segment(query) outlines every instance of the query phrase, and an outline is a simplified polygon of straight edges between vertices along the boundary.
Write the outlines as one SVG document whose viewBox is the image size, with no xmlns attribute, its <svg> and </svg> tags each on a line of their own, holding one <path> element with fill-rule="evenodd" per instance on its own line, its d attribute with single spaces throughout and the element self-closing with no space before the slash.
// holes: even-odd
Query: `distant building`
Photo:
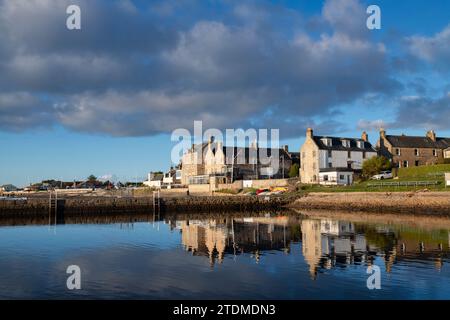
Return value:
<svg viewBox="0 0 450 320">
<path fill-rule="evenodd" d="M 144 184 L 144 185 L 155 188 L 161 188 L 163 184 L 164 175 L 165 174 L 152 172 L 148 174 L 148 179 L 142 183 Z"/>
<path fill-rule="evenodd" d="M 163 181 L 163 186 L 167 186 L 165 187 L 170 188 L 174 185 L 180 185 L 181 183 L 182 172 L 181 169 L 177 169 L 171 168 L 169 171 L 164 174 Z"/>
<path fill-rule="evenodd" d="M 406 167 L 437 164 L 444 162 L 444 156 L 450 158 L 450 138 L 436 137 L 435 131 L 428 131 L 425 136 L 388 135 L 384 129 L 380 129 L 380 137 L 377 143 L 377 147 L 380 154 L 390 159 L 394 167 Z"/>
<path fill-rule="evenodd" d="M 15 186 L 11 184 L 8 184 L 0 186 L 0 191 L 7 192 L 13 192 L 18 190 L 19 189 Z"/>
<path fill-rule="evenodd" d="M 361 170 L 363 162 L 368 159 L 377 155 L 377 151 L 372 146 L 368 140 L 368 136 L 364 131 L 361 139 L 323 136 L 314 136 L 312 128 L 307 128 L 306 139 L 300 150 L 301 159 L 300 160 L 300 179 L 302 183 L 315 184 L 327 184 L 348 185 L 353 183 L 353 175 L 354 171 Z"/>
</svg>

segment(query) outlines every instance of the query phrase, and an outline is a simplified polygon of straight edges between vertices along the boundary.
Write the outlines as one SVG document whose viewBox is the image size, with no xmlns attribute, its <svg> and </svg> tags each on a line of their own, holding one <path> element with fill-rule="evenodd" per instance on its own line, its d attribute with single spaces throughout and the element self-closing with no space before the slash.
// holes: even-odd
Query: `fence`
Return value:
<svg viewBox="0 0 450 320">
<path fill-rule="evenodd" d="M 437 185 L 441 183 L 438 181 L 403 181 L 401 182 L 389 182 L 369 183 L 368 182 L 367 187 L 385 187 L 389 186 L 392 187 L 413 186 L 417 187 L 418 186 L 428 186 Z"/>
</svg>

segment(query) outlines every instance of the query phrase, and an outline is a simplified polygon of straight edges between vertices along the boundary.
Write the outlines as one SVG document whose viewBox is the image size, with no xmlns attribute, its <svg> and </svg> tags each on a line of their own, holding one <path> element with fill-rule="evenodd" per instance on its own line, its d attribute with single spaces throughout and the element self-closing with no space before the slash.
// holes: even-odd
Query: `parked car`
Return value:
<svg viewBox="0 0 450 320">
<path fill-rule="evenodd" d="M 372 179 L 376 180 L 391 179 L 393 178 L 393 175 L 391 171 L 383 171 L 378 174 L 373 176 Z"/>
</svg>

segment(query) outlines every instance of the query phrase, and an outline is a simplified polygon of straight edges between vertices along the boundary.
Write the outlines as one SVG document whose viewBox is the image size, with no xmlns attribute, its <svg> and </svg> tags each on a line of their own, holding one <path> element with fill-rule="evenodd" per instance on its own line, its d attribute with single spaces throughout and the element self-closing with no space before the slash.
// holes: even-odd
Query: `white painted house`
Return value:
<svg viewBox="0 0 450 320">
<path fill-rule="evenodd" d="M 344 185 L 349 185 L 353 183 L 353 173 L 362 169 L 363 162 L 368 159 L 377 155 L 377 152 L 368 140 L 368 136 L 364 131 L 360 139 L 323 136 L 314 136 L 312 128 L 308 128 L 305 141 L 300 150 L 300 154 L 301 158 L 300 177 L 302 183 L 315 184 Z"/>
<path fill-rule="evenodd" d="M 153 188 L 157 188 L 159 189 L 162 187 L 164 175 L 159 173 L 154 173 L 152 172 L 148 174 L 148 179 L 142 183 L 145 185 Z"/>
</svg>

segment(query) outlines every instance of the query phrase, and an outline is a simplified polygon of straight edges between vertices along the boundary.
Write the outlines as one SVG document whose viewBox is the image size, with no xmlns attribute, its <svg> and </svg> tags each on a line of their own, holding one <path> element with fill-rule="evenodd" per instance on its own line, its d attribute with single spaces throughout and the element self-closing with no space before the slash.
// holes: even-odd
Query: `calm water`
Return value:
<svg viewBox="0 0 450 320">
<path fill-rule="evenodd" d="M 284 215 L 256 214 L 252 216 L 231 216 L 202 219 L 186 215 L 154 221 L 149 217 L 140 217 L 138 222 L 118 222 L 113 219 L 104 222 L 72 224 L 68 221 L 60 225 L 0 226 L 0 299 L 33 298 L 71 298 L 156 299 L 162 298 L 189 299 L 424 299 L 450 299 L 449 229 L 450 219 L 435 227 L 415 221 L 403 224 L 394 223 L 360 222 L 356 219 L 336 220 L 328 218 L 313 218 L 290 213 Z M 70 265 L 79 265 L 82 273 L 82 290 L 70 291 L 66 288 L 66 268 Z M 369 290 L 366 285 L 368 265 L 378 265 L 381 271 L 381 290 Z"/>
</svg>

